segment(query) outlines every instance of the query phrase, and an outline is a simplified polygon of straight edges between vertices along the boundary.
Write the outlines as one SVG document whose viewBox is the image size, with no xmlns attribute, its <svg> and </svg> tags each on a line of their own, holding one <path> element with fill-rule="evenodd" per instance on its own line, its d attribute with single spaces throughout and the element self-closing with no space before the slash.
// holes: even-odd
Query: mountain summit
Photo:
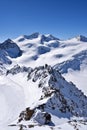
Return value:
<svg viewBox="0 0 87 130">
<path fill-rule="evenodd" d="M 30 34 L 32 35 L 27 35 L 19 36 L 16 40 L 16 41 L 21 42 L 25 40 L 33 40 L 39 38 L 40 38 L 40 43 L 52 41 L 50 40 L 59 40 L 59 39 L 50 34 L 46 34 L 46 35 L 38 33 L 40 32 L 35 32 L 35 33 Z"/>
<path fill-rule="evenodd" d="M 0 63 L 5 64 L 11 64 L 12 63 L 10 59 L 11 58 L 16 58 L 20 56 L 21 56 L 22 52 L 18 45 L 10 39 L 7 39 L 7 40 L 0 44 Z"/>
<path fill-rule="evenodd" d="M 25 76 L 25 83 L 28 83 L 24 86 L 22 86 L 23 88 L 25 87 L 28 92 L 28 93 L 32 93 L 28 95 L 28 101 L 29 103 L 26 109 L 20 113 L 18 120 L 18 124 L 17 125 L 24 122 L 29 121 L 29 124 L 33 124 L 34 123 L 34 127 L 37 124 L 43 125 L 47 125 L 51 126 L 53 123 L 55 127 L 55 125 L 57 121 L 55 121 L 60 119 L 58 118 L 65 118 L 69 119 L 73 117 L 78 117 L 80 118 L 85 117 L 83 118 L 87 117 L 87 98 L 71 81 L 70 83 L 65 80 L 59 72 L 54 69 L 50 66 L 46 64 L 45 66 L 40 66 L 33 69 L 34 68 L 30 68 L 22 67 L 18 66 L 18 65 L 9 70 L 8 69 L 7 75 L 8 79 L 10 76 L 12 81 L 12 79 L 15 79 L 11 77 L 17 77 L 18 74 L 22 74 L 26 72 L 27 79 Z M 16 83 L 19 83 L 21 87 L 21 85 L 20 80 Z M 26 125 L 25 125 L 26 127 L 28 126 Z M 35 123 L 33 122 L 37 122 Z"/>
<path fill-rule="evenodd" d="M 84 35 L 80 35 L 75 38 L 79 41 L 87 42 L 87 37 L 83 36 Z"/>
</svg>

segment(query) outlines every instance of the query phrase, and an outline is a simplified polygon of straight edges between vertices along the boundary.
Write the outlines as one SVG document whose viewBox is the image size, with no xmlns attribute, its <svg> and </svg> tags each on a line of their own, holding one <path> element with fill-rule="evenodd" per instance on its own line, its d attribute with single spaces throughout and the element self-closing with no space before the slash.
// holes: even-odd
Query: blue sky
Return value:
<svg viewBox="0 0 87 130">
<path fill-rule="evenodd" d="M 47 33 L 53 34 L 53 35 L 63 39 L 69 38 L 80 34 L 87 36 L 87 0 L 0 0 L 0 41 L 1 41 L 8 38 L 16 38 L 17 36 L 25 34 L 28 35 L 34 32 L 39 32 L 45 34 L 49 34 Z"/>
</svg>

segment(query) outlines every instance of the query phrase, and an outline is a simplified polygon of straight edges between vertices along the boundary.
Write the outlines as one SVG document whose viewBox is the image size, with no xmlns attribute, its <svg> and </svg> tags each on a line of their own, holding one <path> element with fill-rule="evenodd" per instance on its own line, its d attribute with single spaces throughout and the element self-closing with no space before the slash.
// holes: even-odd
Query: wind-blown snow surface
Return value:
<svg viewBox="0 0 87 130">
<path fill-rule="evenodd" d="M 22 87 L 20 87 L 17 83 L 12 81 L 11 79 L 4 76 L 0 76 L 0 104 L 1 102 L 0 109 L 0 126 L 2 130 L 5 129 L 1 126 L 4 126 L 15 120 L 19 114 L 20 111 L 25 108 L 24 95 L 24 91 L 23 93 Z"/>
<path fill-rule="evenodd" d="M 6 42 L 0 44 L 0 100 L 1 104 L 0 111 L 0 126 L 1 130 L 25 130 L 29 129 L 31 128 L 25 128 L 25 126 L 31 125 L 29 127 L 33 127 L 31 129 L 36 130 L 36 129 L 41 130 L 45 129 L 50 130 L 50 129 L 59 130 L 59 129 L 64 130 L 70 129 L 71 130 L 77 129 L 82 130 L 86 130 L 87 128 L 87 121 L 81 113 L 85 112 L 86 114 L 85 109 L 87 104 L 85 100 L 85 96 L 80 100 L 84 100 L 85 106 L 83 111 L 83 105 L 81 105 L 82 101 L 76 100 L 73 112 L 71 115 L 68 111 L 70 109 L 64 106 L 64 111 L 67 109 L 67 112 L 62 114 L 60 111 L 61 110 L 63 111 L 63 107 L 62 110 L 61 108 L 62 104 L 59 100 L 56 99 L 56 93 L 55 96 L 48 94 L 49 96 L 45 98 L 44 97 L 45 92 L 49 90 L 49 86 L 43 93 L 41 87 L 38 88 L 38 85 L 40 85 L 40 81 L 39 83 L 41 77 L 35 79 L 34 78 L 35 82 L 32 82 L 33 79 L 34 73 L 33 69 L 42 65 L 47 64 L 53 66 L 54 70 L 59 70 L 68 81 L 73 81 L 73 83 L 87 95 L 87 86 L 86 82 L 87 76 L 87 38 L 81 35 L 77 37 L 67 40 L 60 40 L 60 39 L 48 34 L 49 35 L 42 35 L 38 33 L 34 33 L 34 34 L 28 36 L 24 35 L 17 38 L 13 40 L 13 41 L 9 39 L 5 41 Z M 51 124 L 47 125 L 41 125 L 37 123 L 38 121 L 42 120 L 41 117 L 43 117 L 44 113 L 39 113 L 40 117 L 39 118 L 41 119 L 38 119 L 38 112 L 35 107 L 37 107 L 43 103 L 44 104 L 45 102 L 45 112 L 49 112 L 51 115 L 52 120 Z M 17 124 L 19 113 L 20 115 L 21 111 L 25 110 L 27 107 L 34 108 L 36 117 L 35 116 L 36 121 L 34 122 L 32 118 L 29 122 L 23 121 Z M 71 111 L 71 107 L 72 100 L 76 99 L 76 97 L 72 98 L 71 97 L 73 96 L 67 97 L 70 93 L 69 94 L 68 89 L 65 89 L 67 85 L 66 81 L 62 78 L 58 78 L 61 80 L 58 80 L 58 81 L 60 85 L 56 87 L 61 87 L 61 100 L 66 99 L 63 101 L 67 101 Z M 76 110 L 78 111 L 80 117 L 74 118 Z M 78 93 L 74 95 L 78 95 L 83 94 L 77 89 L 74 90 Z M 18 126 L 13 127 L 7 126 L 11 124 L 15 124 Z M 60 109 L 60 110 L 51 110 L 52 107 L 56 108 Z M 30 72 L 32 73 L 29 75 L 33 78 L 28 79 L 30 77 L 27 77 Z M 50 91 L 53 95 L 55 89 Z M 45 88 L 48 84 L 48 82 L 45 82 Z M 49 81 L 49 75 L 46 81 Z M 52 98 L 52 102 L 48 99 Z M 60 103 L 59 107 L 56 105 Z M 19 66 L 24 66 L 23 65 L 27 67 L 21 67 Z M 42 71 L 40 71 L 42 77 Z M 62 79 L 63 83 L 62 85 L 61 81 Z M 70 82 L 71 86 L 73 86 L 72 82 L 71 84 Z M 52 104 L 51 103 L 55 104 L 51 107 Z M 25 124 L 22 127 L 21 124 Z M 9 69 L 13 67 L 13 69 Z M 44 78 L 42 81 L 44 82 Z M 17 65 L 14 67 L 12 66 Z M 49 85 L 52 85 L 52 81 L 51 84 Z M 43 99 L 40 101 L 38 100 Z M 38 70 L 36 73 L 37 74 Z"/>
<path fill-rule="evenodd" d="M 85 53 L 86 53 L 87 47 L 87 42 L 81 41 L 78 40 L 78 37 L 68 40 L 64 41 L 62 41 L 56 38 L 53 39 L 53 35 L 52 38 L 49 40 L 47 40 L 45 39 L 49 37 L 49 35 L 44 35 L 44 38 L 43 35 L 35 33 L 37 34 L 37 37 L 33 38 L 32 36 L 32 39 L 27 38 L 24 36 L 19 37 L 13 41 L 22 49 L 24 53 L 23 54 L 23 55 L 15 60 L 13 60 L 20 64 L 25 65 L 25 64 L 32 67 L 32 63 L 36 63 L 33 66 L 33 67 L 38 66 L 41 64 L 49 63 L 50 65 L 54 65 L 60 63 L 62 63 L 69 60 L 74 60 L 81 56 L 78 55 L 83 55 L 85 56 L 84 52 Z M 82 60 L 81 58 L 82 62 L 87 56 L 82 58 L 84 59 Z M 34 35 L 36 34 L 31 34 Z M 79 70 L 79 65 L 78 68 Z M 23 40 L 20 40 L 21 39 Z M 81 54 L 82 53 L 84 54 Z"/>
<path fill-rule="evenodd" d="M 87 86 L 86 81 L 87 77 L 86 74 L 84 79 L 83 77 L 83 73 L 84 69 L 87 65 L 87 38 L 81 35 L 71 39 L 65 40 L 61 40 L 52 36 L 53 35 L 44 35 L 44 36 L 38 33 L 35 33 L 29 36 L 21 36 L 14 40 L 21 49 L 22 51 L 23 49 L 23 54 L 21 57 L 12 60 L 15 65 L 17 63 L 21 65 L 26 65 L 32 67 L 34 67 L 46 64 L 47 63 L 50 65 L 54 66 L 57 69 L 62 73 L 68 73 L 68 70 L 72 69 L 73 70 L 73 74 L 69 71 L 70 76 L 72 74 L 73 75 L 69 77 L 69 76 L 65 75 L 63 76 L 68 80 L 70 80 L 72 81 L 87 94 L 87 90 L 86 88 Z M 45 40 L 48 38 L 49 40 Z M 75 74 L 77 72 L 77 74 L 76 76 Z M 31 38 L 31 39 L 29 38 L 30 36 Z M 68 79 L 67 77 L 68 77 L 70 78 Z M 80 72 L 80 77 L 79 75 Z M 81 80 L 78 79 L 80 78 Z M 87 70 L 86 68 L 85 70 Z M 74 72 L 75 71 L 76 71 L 75 73 Z M 82 84 L 83 82 L 83 86 Z M 50 36 L 50 39 L 49 38 Z"/>
</svg>

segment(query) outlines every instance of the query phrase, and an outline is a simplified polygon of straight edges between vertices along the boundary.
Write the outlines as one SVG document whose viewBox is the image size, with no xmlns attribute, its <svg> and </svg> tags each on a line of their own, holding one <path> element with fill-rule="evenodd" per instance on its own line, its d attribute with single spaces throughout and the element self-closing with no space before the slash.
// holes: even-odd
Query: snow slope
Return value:
<svg viewBox="0 0 87 130">
<path fill-rule="evenodd" d="M 27 72 L 24 70 L 23 72 L 23 67 L 17 66 L 16 66 L 11 69 L 7 71 L 7 78 L 16 83 L 20 86 L 24 93 L 25 100 L 25 108 L 29 108 L 28 107 L 32 110 L 34 109 L 34 115 L 32 119 L 28 121 L 25 120 L 23 116 L 22 115 L 23 120 L 21 123 L 23 128 L 30 126 L 33 124 L 34 125 L 34 129 L 39 129 L 39 125 L 41 125 L 40 129 L 41 129 L 45 128 L 43 116 L 43 114 L 47 112 L 48 113 L 50 114 L 52 119 L 51 120 L 50 124 L 48 124 L 47 129 L 51 129 L 51 127 L 54 129 L 59 129 L 60 126 L 65 123 L 68 125 L 67 127 L 69 127 L 69 123 L 67 122 L 70 120 L 74 120 L 75 116 L 77 118 L 76 120 L 78 123 L 77 119 L 81 120 L 83 117 L 83 122 L 85 121 L 86 123 L 87 112 L 86 114 L 87 104 L 87 97 L 79 90 L 76 87 L 73 83 L 70 83 L 65 80 L 60 73 L 51 67 L 51 66 L 46 65 L 44 66 L 37 67 L 33 69 L 32 68 L 28 68 Z M 20 122 L 16 125 L 20 127 Z M 15 126 L 16 124 L 19 121 L 15 121 Z"/>
<path fill-rule="evenodd" d="M 18 117 L 20 111 L 25 108 L 24 95 L 24 93 L 22 89 L 17 83 L 12 81 L 11 79 L 4 76 L 0 76 L 0 104 L 1 102 L 0 109 L 0 128 L 3 130 L 3 129 L 7 130 L 10 128 L 5 128 L 3 127 L 7 127 L 8 124 L 13 121 Z"/>
<path fill-rule="evenodd" d="M 20 39 L 24 37 L 24 36 L 19 37 L 13 41 L 17 43 L 17 45 L 23 50 L 23 54 L 21 57 L 12 60 L 13 64 L 13 65 L 19 63 L 17 64 L 29 66 L 34 68 L 34 67 L 46 64 L 47 63 L 50 65 L 54 66 L 54 68 L 59 70 L 64 76 L 68 81 L 73 81 L 79 88 L 83 90 L 85 94 L 87 94 L 87 90 L 86 88 L 87 86 L 86 81 L 87 77 L 85 74 L 85 78 L 83 78 L 84 70 L 87 64 L 87 38 L 81 35 L 78 36 L 71 39 L 65 40 L 61 40 L 57 38 L 55 39 L 54 37 L 54 40 L 52 35 L 52 38 L 49 40 L 51 41 L 42 40 L 43 35 L 39 34 L 40 33 L 36 33 L 31 35 L 33 36 L 32 39 L 24 39 L 21 41 Z M 69 72 L 70 75 L 72 74 L 72 76 L 68 76 L 67 76 Z M 35 35 L 37 34 L 37 37 L 34 37 L 33 35 Z M 70 70 L 73 70 L 73 73 L 70 72 Z M 44 35 L 44 36 L 48 37 L 49 35 Z M 75 72 L 77 72 L 77 75 L 75 75 Z M 85 71 L 87 70 L 86 68 Z M 79 75 L 80 72 L 80 77 Z M 51 34 L 50 36 L 51 37 Z M 44 42 L 41 42 L 42 41 Z M 65 73 L 67 74 L 64 74 Z M 80 79 L 82 80 L 79 80 Z"/>
<path fill-rule="evenodd" d="M 87 77 L 87 38 L 81 35 L 67 40 L 61 40 L 49 34 L 48 35 L 44 35 L 37 33 L 32 34 L 27 36 L 28 35 L 21 36 L 13 40 L 8 39 L 4 42 L 0 44 L 0 99 L 1 103 L 0 112 L 0 128 L 3 130 L 26 130 L 30 129 L 29 127 L 34 130 L 38 129 L 42 130 L 43 129 L 51 130 L 49 129 L 60 130 L 58 129 L 65 130 L 69 129 L 74 130 L 87 130 L 87 111 L 86 113 L 87 107 L 87 99 L 85 95 L 87 95 L 87 85 L 86 81 Z M 25 115 L 23 115 L 23 121 L 18 123 L 20 113 L 22 112 L 26 113 L 26 108 L 34 110 L 34 116 L 29 120 L 25 122 Z M 51 121 L 50 123 L 50 119 L 47 121 L 45 116 L 50 117 L 51 114 Z M 65 78 L 65 80 L 61 75 L 58 71 L 62 73 Z M 49 122 L 48 124 L 44 124 L 44 121 Z M 52 68 L 46 64 L 50 65 L 54 68 Z M 74 81 L 69 83 L 68 81 Z M 13 125 L 13 127 L 7 125 Z M 42 110 L 44 106 L 44 110 Z"/>
<path fill-rule="evenodd" d="M 38 66 L 41 64 L 43 64 L 47 63 L 53 66 L 54 65 L 58 64 L 57 66 L 57 68 L 59 64 L 60 71 L 64 73 L 68 71 L 68 68 L 77 69 L 81 68 L 79 67 L 81 66 L 77 64 L 81 64 L 86 60 L 87 56 L 86 57 L 87 45 L 86 38 L 83 36 L 79 36 L 79 40 L 78 41 L 78 37 L 73 38 L 68 40 L 59 40 L 59 39 L 54 37 L 51 35 L 46 35 L 42 35 L 38 33 L 35 33 L 29 36 L 26 36 L 27 38 L 24 36 L 21 36 L 14 40 L 14 41 L 23 51 L 23 55 L 15 60 L 13 59 L 14 62 L 16 62 L 21 65 L 25 65 L 33 67 Z M 77 67 L 73 68 L 73 65 L 69 65 L 71 66 L 67 65 L 77 61 L 76 60 L 79 58 L 79 61 L 76 62 L 82 62 L 80 63 L 75 63 Z M 61 66 L 64 65 L 62 64 L 66 65 L 61 69 L 60 65 Z M 38 37 L 33 37 L 36 35 Z M 29 37 L 33 36 L 31 37 L 33 38 L 29 38 Z M 84 55 L 83 56 L 83 57 L 80 56 Z M 50 40 L 49 37 L 49 36 L 50 36 Z M 85 43 L 84 41 L 85 39 Z M 21 39 L 23 40 L 20 40 Z M 68 62 L 70 63 L 67 63 Z M 67 66 L 69 67 L 66 67 Z"/>
</svg>

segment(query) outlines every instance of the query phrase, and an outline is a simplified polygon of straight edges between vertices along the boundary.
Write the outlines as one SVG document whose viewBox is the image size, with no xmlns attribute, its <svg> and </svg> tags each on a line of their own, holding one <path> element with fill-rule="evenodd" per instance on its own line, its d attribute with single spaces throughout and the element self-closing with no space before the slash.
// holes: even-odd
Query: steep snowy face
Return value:
<svg viewBox="0 0 87 130">
<path fill-rule="evenodd" d="M 0 45 L 0 50 L 2 50 L 6 51 L 6 52 L 8 55 L 9 56 L 12 58 L 15 58 L 21 55 L 21 51 L 17 44 L 12 41 L 12 40 L 9 39 L 7 40 L 1 44 Z"/>
<path fill-rule="evenodd" d="M 31 39 L 31 40 L 35 38 L 38 38 L 40 34 L 37 32 L 34 33 L 28 36 L 25 36 L 26 39 Z"/>
<path fill-rule="evenodd" d="M 13 62 L 7 57 L 8 55 L 6 51 L 1 49 L 0 52 L 0 63 L 1 65 L 6 64 L 11 64 Z"/>
<path fill-rule="evenodd" d="M 39 82 L 38 87 L 42 88 L 43 94 L 42 96 L 41 94 L 41 99 L 39 100 L 44 100 L 44 98 L 48 98 L 49 97 L 48 101 L 44 104 L 44 108 L 45 110 L 47 109 L 51 109 L 52 111 L 57 110 L 60 112 L 58 113 L 62 113 L 67 116 L 67 112 L 68 114 L 69 112 L 70 116 L 76 115 L 74 116 L 87 116 L 86 110 L 87 106 L 87 99 L 81 91 L 77 89 L 75 85 L 73 83 L 69 83 L 62 77 L 60 73 L 51 67 L 52 66 L 45 65 L 45 68 L 44 66 L 36 68 L 35 68 L 31 74 L 29 72 L 28 79 L 32 79 L 33 82 L 35 82 L 39 80 Z"/>
<path fill-rule="evenodd" d="M 30 35 L 26 35 L 20 36 L 16 39 L 16 41 L 21 42 L 25 40 L 30 40 L 28 39 L 32 40 L 38 38 L 40 34 L 37 32 Z"/>
<path fill-rule="evenodd" d="M 78 89 L 74 84 L 70 82 L 70 83 L 65 80 L 59 72 L 54 69 L 50 66 L 46 64 L 47 65 L 43 66 L 37 67 L 33 69 L 29 68 L 27 78 L 27 84 L 31 85 L 32 87 L 32 92 L 33 94 L 33 87 L 36 86 L 37 90 L 35 94 L 33 95 L 38 95 L 40 89 L 39 98 L 35 97 L 35 101 L 32 101 L 31 105 L 29 107 L 37 110 L 43 112 L 50 112 L 51 115 L 55 115 L 55 112 L 57 117 L 62 117 L 69 118 L 74 116 L 79 117 L 87 117 L 87 110 L 86 112 L 87 106 L 87 97 L 79 90 Z M 9 74 L 17 74 L 17 72 L 17 71 L 15 71 L 16 68 L 12 68 L 12 69 L 8 71 L 7 75 L 9 76 Z M 24 71 L 19 71 L 17 68 L 18 71 L 18 73 Z M 30 99 L 32 99 L 32 95 L 31 95 Z M 21 70 L 23 70 L 24 69 L 20 69 Z M 31 91 L 30 89 L 29 91 Z"/>
<path fill-rule="evenodd" d="M 34 33 L 30 35 L 26 35 L 20 36 L 14 40 L 18 41 L 16 42 L 23 42 L 25 40 L 32 40 L 36 39 L 40 37 L 40 43 L 43 44 L 44 42 L 48 42 L 52 40 L 60 40 L 58 38 L 54 37 L 54 36 L 49 34 L 45 35 L 43 35 L 37 32 Z"/>
<path fill-rule="evenodd" d="M 48 42 L 54 40 L 59 40 L 59 39 L 49 34 L 47 35 L 42 35 L 41 38 L 41 43 L 44 44 L 44 42 Z"/>
<path fill-rule="evenodd" d="M 11 40 L 9 39 L 4 42 L 0 44 L 0 63 L 3 64 L 11 64 L 12 63 L 11 58 L 16 58 L 20 56 L 21 56 L 22 52 L 16 43 L 15 43 Z"/>
<path fill-rule="evenodd" d="M 22 126 L 24 130 L 27 129 L 27 130 L 31 128 L 29 127 L 34 127 L 34 129 L 37 129 L 37 125 L 39 128 L 39 125 L 41 130 L 44 124 L 44 128 L 46 124 L 47 127 L 50 128 L 52 127 L 54 129 L 59 126 L 59 124 L 63 125 L 65 122 L 70 121 L 75 118 L 77 123 L 77 119 L 82 119 L 83 122 L 87 122 L 86 120 L 87 116 L 87 98 L 82 91 L 77 88 L 72 82 L 67 82 L 60 73 L 50 66 L 46 64 L 44 66 L 35 67 L 35 68 L 21 66 L 17 65 L 7 71 L 5 79 L 6 77 L 7 81 L 9 79 L 12 83 L 12 87 L 14 82 L 16 86 L 16 84 L 17 84 L 23 92 L 24 92 L 22 96 L 23 98 L 23 100 L 20 96 L 21 92 L 20 90 L 19 96 L 26 106 L 24 108 L 21 106 L 22 109 L 17 110 L 18 113 L 19 111 L 19 117 L 15 112 L 15 117 L 14 117 L 12 113 L 11 114 L 15 119 L 16 116 L 15 125 L 21 127 Z M 16 106 L 16 103 L 12 102 L 15 103 L 11 106 Z M 16 102 L 18 98 L 16 96 Z M 13 123 L 11 122 L 10 124 L 15 124 Z"/>
</svg>

